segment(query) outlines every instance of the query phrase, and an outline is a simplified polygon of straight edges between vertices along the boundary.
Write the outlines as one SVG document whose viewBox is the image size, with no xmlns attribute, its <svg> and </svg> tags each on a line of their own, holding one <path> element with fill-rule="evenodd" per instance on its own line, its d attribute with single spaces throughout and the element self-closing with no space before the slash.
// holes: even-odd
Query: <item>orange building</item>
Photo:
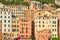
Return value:
<svg viewBox="0 0 60 40">
<path fill-rule="evenodd" d="M 20 23 L 19 21 L 20 26 L 19 24 L 20 30 L 20 35 L 22 39 L 30 39 L 31 33 L 31 20 L 26 18 L 24 18 L 20 19 Z"/>
</svg>

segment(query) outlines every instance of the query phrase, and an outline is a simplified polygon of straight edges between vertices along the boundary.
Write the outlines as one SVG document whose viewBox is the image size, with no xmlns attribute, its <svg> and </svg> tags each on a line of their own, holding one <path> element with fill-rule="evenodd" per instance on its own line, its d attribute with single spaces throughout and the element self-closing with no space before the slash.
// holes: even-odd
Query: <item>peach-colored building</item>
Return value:
<svg viewBox="0 0 60 40">
<path fill-rule="evenodd" d="M 38 35 L 37 38 L 37 40 L 51 40 L 51 31 L 49 29 L 45 29 L 41 31 L 39 31 L 37 35 Z"/>
<path fill-rule="evenodd" d="M 22 39 L 30 39 L 31 33 L 31 20 L 26 18 L 24 18 L 20 19 L 20 23 L 19 21 L 20 26 L 19 24 L 20 30 L 20 35 Z"/>
<path fill-rule="evenodd" d="M 2 40 L 2 20 L 0 20 L 0 40 Z"/>
</svg>

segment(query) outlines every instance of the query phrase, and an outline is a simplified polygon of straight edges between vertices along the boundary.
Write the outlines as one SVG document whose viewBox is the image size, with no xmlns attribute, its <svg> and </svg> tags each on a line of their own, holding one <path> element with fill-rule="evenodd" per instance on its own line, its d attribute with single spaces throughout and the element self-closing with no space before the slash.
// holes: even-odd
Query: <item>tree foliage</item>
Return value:
<svg viewBox="0 0 60 40">
<path fill-rule="evenodd" d="M 44 4 L 44 3 L 49 4 L 49 3 L 54 4 L 55 2 L 55 0 L 35 0 L 33 1 L 38 1 Z"/>
<path fill-rule="evenodd" d="M 24 0 L 20 0 L 12 1 L 0 0 L 0 2 L 1 2 L 6 5 L 11 5 L 9 4 L 14 5 L 24 5 L 29 6 L 29 3 L 25 2 L 22 1 Z"/>
</svg>

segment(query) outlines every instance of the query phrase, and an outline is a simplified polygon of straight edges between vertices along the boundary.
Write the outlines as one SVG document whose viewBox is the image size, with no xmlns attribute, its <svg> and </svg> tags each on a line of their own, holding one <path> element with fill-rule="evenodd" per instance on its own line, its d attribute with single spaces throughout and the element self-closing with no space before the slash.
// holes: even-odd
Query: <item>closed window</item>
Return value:
<svg viewBox="0 0 60 40">
<path fill-rule="evenodd" d="M 17 29 L 12 29 L 12 32 L 15 32 L 16 30 Z"/>
<path fill-rule="evenodd" d="M 3 21 L 6 23 L 6 20 Z"/>
<path fill-rule="evenodd" d="M 53 21 L 53 24 L 56 24 L 56 21 Z"/>
<path fill-rule="evenodd" d="M 10 16 L 7 17 L 10 18 Z"/>
<path fill-rule="evenodd" d="M 6 16 L 3 17 L 6 18 Z"/>
<path fill-rule="evenodd" d="M 4 27 L 6 27 L 6 24 L 4 24 Z"/>
<path fill-rule="evenodd" d="M 8 23 L 10 23 L 10 20 L 8 20 Z"/>
<path fill-rule="evenodd" d="M 8 27 L 10 27 L 10 24 L 8 24 Z"/>
<path fill-rule="evenodd" d="M 8 32 L 10 32 L 10 29 L 8 29 Z"/>
<path fill-rule="evenodd" d="M 6 29 L 3 30 L 6 32 Z"/>
</svg>

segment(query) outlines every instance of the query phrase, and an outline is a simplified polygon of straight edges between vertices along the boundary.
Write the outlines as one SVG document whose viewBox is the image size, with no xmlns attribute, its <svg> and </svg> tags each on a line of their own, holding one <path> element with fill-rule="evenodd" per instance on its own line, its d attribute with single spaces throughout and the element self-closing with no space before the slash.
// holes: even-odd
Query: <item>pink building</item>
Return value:
<svg viewBox="0 0 60 40">
<path fill-rule="evenodd" d="M 31 20 L 26 18 L 21 18 L 23 19 L 20 19 L 19 25 L 20 23 L 19 27 L 20 25 L 20 35 L 22 39 L 29 39 L 31 35 Z"/>
<path fill-rule="evenodd" d="M 39 31 L 37 35 L 38 35 L 37 40 L 50 40 L 51 38 L 51 31 L 48 29 L 44 29 L 46 30 Z"/>
</svg>

